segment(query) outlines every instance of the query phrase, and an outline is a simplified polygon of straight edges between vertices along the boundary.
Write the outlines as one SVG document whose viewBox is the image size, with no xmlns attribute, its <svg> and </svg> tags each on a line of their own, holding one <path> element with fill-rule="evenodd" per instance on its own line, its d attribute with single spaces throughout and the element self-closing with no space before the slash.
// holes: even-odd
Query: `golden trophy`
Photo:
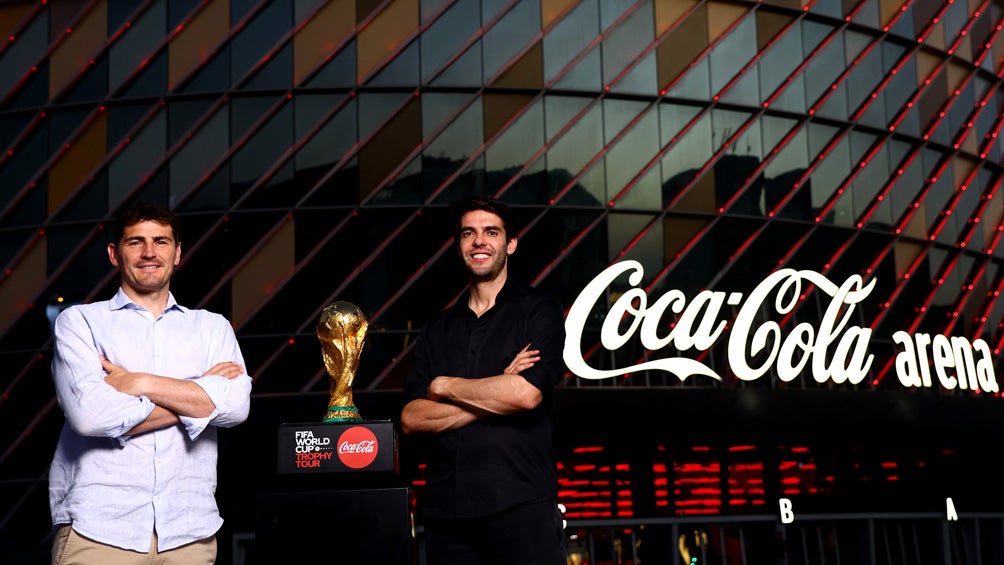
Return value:
<svg viewBox="0 0 1004 565">
<path fill-rule="evenodd" d="M 317 335 L 321 344 L 322 356 L 330 381 L 330 398 L 324 422 L 341 422 L 362 420 L 353 402 L 352 386 L 365 340 L 368 324 L 365 316 L 358 306 L 348 302 L 337 301 L 324 308 L 317 325 Z"/>
</svg>

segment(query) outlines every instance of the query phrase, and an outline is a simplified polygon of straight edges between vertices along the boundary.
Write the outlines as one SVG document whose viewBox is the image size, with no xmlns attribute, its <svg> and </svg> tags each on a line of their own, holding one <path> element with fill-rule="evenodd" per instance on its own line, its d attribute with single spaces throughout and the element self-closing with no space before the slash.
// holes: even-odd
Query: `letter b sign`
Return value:
<svg viewBox="0 0 1004 565">
<path fill-rule="evenodd" d="M 792 508 L 792 502 L 786 498 L 780 498 L 779 502 L 781 522 L 784 524 L 789 524 L 794 522 L 794 514 Z"/>
</svg>

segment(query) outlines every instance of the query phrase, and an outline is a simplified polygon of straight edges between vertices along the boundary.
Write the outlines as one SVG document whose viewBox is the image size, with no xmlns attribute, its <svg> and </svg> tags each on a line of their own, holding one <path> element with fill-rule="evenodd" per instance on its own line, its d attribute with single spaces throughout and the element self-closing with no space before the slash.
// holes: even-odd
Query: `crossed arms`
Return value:
<svg viewBox="0 0 1004 565">
<path fill-rule="evenodd" d="M 504 415 L 534 409 L 540 404 L 543 396 L 540 390 L 521 376 L 521 372 L 531 367 L 540 359 L 538 350 L 530 350 L 529 345 L 520 351 L 502 374 L 485 378 L 476 379 L 448 376 L 438 376 L 431 381 L 424 399 L 415 399 L 405 405 L 401 417 L 402 428 L 405 433 L 425 432 L 432 433 L 453 430 L 467 425 L 481 418 L 492 415 Z"/>
<path fill-rule="evenodd" d="M 208 418 L 217 408 L 204 389 L 192 381 L 160 376 L 147 373 L 133 373 L 115 365 L 101 356 L 101 367 L 106 371 L 105 382 L 122 393 L 137 397 L 144 396 L 154 403 L 154 409 L 147 418 L 130 429 L 126 435 L 136 435 L 141 433 L 174 425 L 181 422 L 179 416 L 186 416 L 194 418 Z M 219 362 L 201 376 L 217 375 L 232 380 L 244 374 L 244 368 L 232 361 Z"/>
<path fill-rule="evenodd" d="M 246 420 L 250 405 L 251 380 L 242 367 L 243 359 L 231 327 L 222 316 L 186 313 L 193 325 L 173 330 L 165 343 L 155 346 L 144 335 L 146 326 L 131 324 L 128 316 L 113 315 L 103 307 L 92 306 L 85 310 L 75 307 L 63 312 L 56 321 L 52 372 L 58 400 L 71 429 L 82 436 L 122 438 L 153 430 L 181 424 L 194 441 L 208 425 L 228 427 Z M 146 373 L 154 366 L 168 368 L 168 375 Z M 166 363 L 153 363 L 152 356 L 167 357 Z"/>
</svg>

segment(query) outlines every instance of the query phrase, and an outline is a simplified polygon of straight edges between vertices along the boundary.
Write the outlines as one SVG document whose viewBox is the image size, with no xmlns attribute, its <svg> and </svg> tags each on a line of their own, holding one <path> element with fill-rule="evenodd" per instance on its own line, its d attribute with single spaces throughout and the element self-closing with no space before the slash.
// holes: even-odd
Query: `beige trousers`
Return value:
<svg viewBox="0 0 1004 565">
<path fill-rule="evenodd" d="M 106 545 L 81 536 L 74 531 L 70 525 L 59 528 L 55 535 L 52 548 L 52 565 L 171 565 L 214 564 L 217 552 L 216 540 L 214 536 L 158 554 L 156 533 L 152 536 L 150 551 L 145 554 Z"/>
</svg>

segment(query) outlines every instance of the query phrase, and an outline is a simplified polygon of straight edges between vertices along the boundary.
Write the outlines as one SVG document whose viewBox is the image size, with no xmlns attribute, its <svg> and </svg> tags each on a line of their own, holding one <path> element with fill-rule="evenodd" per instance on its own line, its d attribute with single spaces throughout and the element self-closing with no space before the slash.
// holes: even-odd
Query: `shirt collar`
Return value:
<svg viewBox="0 0 1004 565">
<path fill-rule="evenodd" d="M 134 309 L 143 309 L 126 295 L 120 286 L 118 290 L 109 303 L 109 309 L 116 310 L 125 308 Z M 169 292 L 168 300 L 164 312 L 175 310 L 183 312 L 187 309 L 178 304 L 173 294 Z"/>
<path fill-rule="evenodd" d="M 503 286 L 499 291 L 495 299 L 495 303 L 518 300 L 523 287 L 522 283 L 517 282 L 510 274 L 507 278 Z M 461 295 L 451 308 L 458 312 L 474 314 L 468 306 L 470 295 L 470 288 L 466 292 Z"/>
<path fill-rule="evenodd" d="M 516 300 L 520 293 L 521 285 L 515 281 L 515 280 L 510 274 L 507 278 L 503 286 L 496 297 L 496 302 L 503 301 Z"/>
</svg>

